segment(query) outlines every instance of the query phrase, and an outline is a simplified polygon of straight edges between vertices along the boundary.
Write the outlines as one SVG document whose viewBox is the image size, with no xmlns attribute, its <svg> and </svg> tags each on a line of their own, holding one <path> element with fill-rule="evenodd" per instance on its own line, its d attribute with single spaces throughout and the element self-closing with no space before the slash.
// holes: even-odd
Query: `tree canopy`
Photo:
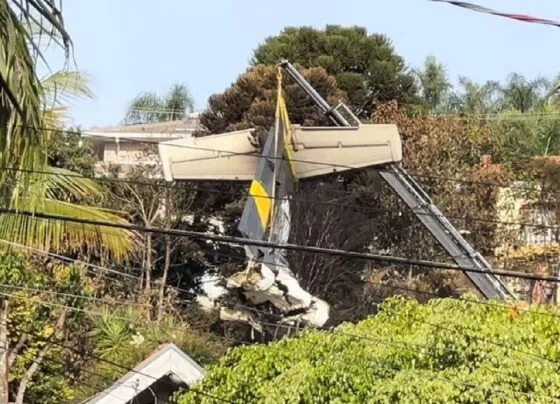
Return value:
<svg viewBox="0 0 560 404">
<path fill-rule="evenodd" d="M 323 30 L 310 27 L 287 27 L 278 35 L 267 38 L 254 52 L 252 65 L 262 64 L 273 65 L 278 63 L 281 58 L 286 58 L 293 63 L 298 63 L 305 67 L 323 67 L 329 75 L 334 75 L 341 89 L 348 94 L 349 106 L 361 117 L 369 117 L 376 103 L 395 100 L 403 104 L 418 102 L 414 77 L 407 67 L 403 58 L 396 54 L 389 39 L 384 35 L 368 33 L 365 27 L 344 27 L 337 25 L 327 25 Z"/>
<path fill-rule="evenodd" d="M 419 92 L 422 99 L 428 109 L 434 111 L 440 109 L 447 100 L 448 94 L 452 87 L 447 75 L 444 67 L 433 55 L 429 55 L 425 60 L 423 67 L 414 70 L 419 86 Z"/>
<path fill-rule="evenodd" d="M 208 107 L 200 116 L 200 122 L 206 129 L 201 135 L 208 133 L 219 133 L 253 127 L 270 128 L 274 123 L 274 116 L 276 105 L 277 81 L 277 71 L 274 66 L 258 65 L 241 74 L 233 84 L 222 93 L 213 95 L 209 98 Z M 325 119 L 301 87 L 285 76 L 283 86 L 284 94 L 290 113 L 290 118 L 293 123 L 308 125 L 317 125 L 326 123 Z M 316 90 L 319 94 L 332 103 L 340 99 L 346 100 L 346 95 L 339 87 L 334 77 L 328 75 L 324 69 L 319 67 L 305 69 L 296 64 L 302 74 Z"/>
<path fill-rule="evenodd" d="M 379 313 L 356 324 L 344 324 L 331 331 L 310 331 L 269 344 L 235 348 L 222 358 L 218 364 L 209 367 L 203 381 L 195 387 L 200 391 L 234 402 L 291 403 L 313 402 L 318 403 L 407 402 L 456 403 L 490 402 L 495 403 L 520 402 L 544 403 L 560 399 L 560 377 L 557 364 L 560 357 L 556 336 L 560 330 L 560 326 L 551 309 L 519 312 L 497 304 L 479 304 L 471 297 L 465 300 L 437 299 L 423 305 L 403 297 L 394 297 L 381 305 Z M 215 402 L 212 398 L 191 391 L 179 398 L 179 404 Z"/>
</svg>

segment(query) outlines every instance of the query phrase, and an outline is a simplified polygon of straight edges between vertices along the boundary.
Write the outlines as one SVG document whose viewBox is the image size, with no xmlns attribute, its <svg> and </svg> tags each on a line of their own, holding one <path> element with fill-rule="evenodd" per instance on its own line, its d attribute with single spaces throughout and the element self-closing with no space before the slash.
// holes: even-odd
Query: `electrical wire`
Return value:
<svg viewBox="0 0 560 404">
<path fill-rule="evenodd" d="M 508 308 L 510 309 L 514 306 L 505 306 L 500 304 L 496 304 L 488 302 L 479 301 L 470 299 L 466 300 L 461 298 L 460 300 L 467 301 L 473 303 L 490 305 L 490 306 L 502 308 Z M 236 308 L 237 307 L 243 308 L 269 315 L 274 315 L 274 314 L 266 312 L 259 311 L 259 310 L 249 306 L 239 304 L 235 304 Z M 535 311 L 524 309 L 517 308 L 515 309 L 526 311 L 537 314 L 544 315 L 548 315 L 559 318 L 559 316 L 548 313 Z M 274 263 L 270 263 L 264 262 L 264 264 L 279 267 L 284 267 L 289 268 L 288 266 L 280 264 Z M 15 287 L 16 289 L 37 291 L 44 292 L 36 289 L 20 287 Z M 378 284 L 378 286 L 398 289 L 390 285 Z M 416 293 L 430 293 L 417 290 L 408 290 Z M 87 312 L 87 310 L 82 309 L 78 309 L 78 311 Z M 224 256 L 228 255 L 217 252 L 217 254 Z M 432 293 L 431 295 L 438 297 L 442 297 Z M 79 298 L 83 296 L 78 296 L 72 295 L 72 297 L 77 297 Z M 10 287 L 10 285 L 0 285 L 1 286 L 6 286 Z M 18 298 L 17 296 L 11 295 L 10 296 Z M 25 296 L 21 298 L 27 299 Z M 120 302 L 124 304 L 126 302 Z M 375 283 L 367 282 L 373 284 Z M 456 299 L 458 298 L 450 297 Z"/>
<path fill-rule="evenodd" d="M 83 358 L 87 358 L 110 365 L 119 369 L 146 377 L 155 381 L 160 380 L 155 377 L 132 368 L 123 365 L 116 362 L 91 353 L 85 353 L 75 348 L 59 342 L 53 341 L 43 337 L 40 335 L 12 327 L 16 332 L 30 336 L 41 342 L 49 343 L 79 355 Z M 213 399 L 217 401 L 235 404 L 235 403 L 229 400 L 189 387 L 188 390 L 196 394 L 202 395 Z M 0 325 L 9 326 L 9 323 L 0 322 Z M 71 306 L 66 307 L 70 308 Z"/>
<path fill-rule="evenodd" d="M 515 352 L 540 361 L 544 361 L 556 365 L 560 365 L 559 361 L 547 357 L 522 350 L 512 346 L 474 335 L 468 336 L 481 342 L 486 343 Z M 446 327 L 442 325 L 429 322 L 429 321 L 412 318 L 410 320 L 421 323 L 433 328 L 461 334 L 458 329 Z M 267 312 L 248 306 L 237 304 L 232 306 L 248 309 L 256 313 L 263 314 L 267 316 L 272 316 L 281 319 L 285 318 L 281 315 Z M 512 309 L 512 306 L 507 306 L 499 304 L 493 304 L 489 302 L 485 302 L 469 299 L 465 299 L 450 297 L 456 300 L 460 300 L 475 303 L 485 303 L 496 308 L 505 309 Z M 524 310 L 538 315 L 543 314 L 549 314 L 550 317 L 559 318 L 560 316 L 550 313 L 546 313 L 529 310 Z M 267 262 L 262 263 L 270 266 L 290 268 L 286 265 Z M 392 286 L 379 283 L 369 282 L 365 281 L 368 284 L 391 288 Z M 267 323 L 259 320 L 259 323 L 271 326 L 279 326 L 277 323 Z M 319 329 L 327 331 L 332 331 L 332 328 L 328 328 L 320 327 Z M 418 348 L 426 348 L 426 346 L 422 345 Z M 411 290 L 414 292 L 422 292 L 417 290 Z M 441 298 L 442 297 L 434 294 L 434 296 Z M 285 327 L 292 327 L 287 325 L 282 325 Z M 379 342 L 376 338 L 375 342 Z"/>
<path fill-rule="evenodd" d="M 414 178 L 432 179 L 465 184 L 475 184 L 531 191 L 560 190 L 560 187 L 543 187 L 527 186 L 505 183 L 475 180 L 461 179 L 434 175 L 429 173 L 417 172 L 407 170 L 407 174 Z M 242 153 L 229 150 L 193 146 L 181 144 L 168 144 L 169 147 L 206 151 L 229 156 L 243 156 L 258 159 L 262 157 L 253 153 Z M 340 168 L 356 170 L 356 168 L 348 165 L 321 162 L 312 160 L 291 159 L 291 161 L 313 165 L 335 168 Z M 154 142 L 134 139 L 119 139 L 119 142 L 126 143 L 149 145 L 158 145 Z M 79 132 L 64 129 L 48 128 L 38 128 L 42 130 L 58 133 L 67 133 L 82 136 L 84 135 Z M 370 167 L 378 172 L 393 172 L 383 167 Z M 15 170 L 26 171 L 23 169 L 4 167 L 0 167 L 0 170 Z M 215 157 L 198 158 L 196 161 L 205 161 L 215 159 Z M 268 159 L 277 160 L 283 160 L 284 157 L 269 156 Z M 83 176 L 77 174 L 78 178 Z M 127 180 L 121 180 L 123 183 Z M 45 172 L 52 175 L 53 173 Z"/>
<path fill-rule="evenodd" d="M 40 289 L 22 286 L 5 284 L 0 283 L 0 289 L 3 288 L 38 293 L 42 293 L 54 295 L 62 297 L 66 297 L 76 299 L 88 300 L 96 302 L 103 303 L 107 305 L 120 305 L 142 307 L 148 308 L 153 306 L 150 305 L 130 302 L 124 302 L 111 300 L 107 299 L 99 298 L 92 296 L 79 295 L 61 292 L 45 289 Z"/>
<path fill-rule="evenodd" d="M 191 238 L 244 246 L 255 246 L 286 250 L 292 250 L 361 259 L 369 261 L 387 262 L 398 264 L 416 265 L 416 266 L 450 270 L 475 273 L 493 274 L 499 276 L 531 280 L 538 280 L 552 282 L 560 282 L 560 278 L 552 276 L 542 276 L 504 270 L 495 270 L 489 271 L 479 268 L 465 267 L 453 264 L 385 255 L 368 253 L 286 243 L 274 243 L 266 241 L 249 239 L 233 236 L 217 235 L 188 230 L 166 229 L 129 224 L 125 224 L 79 218 L 36 212 L 21 211 L 5 208 L 0 208 L 0 213 L 41 219 L 56 220 L 67 222 L 93 225 L 103 227 L 126 229 L 132 231 Z"/>
<path fill-rule="evenodd" d="M 319 330 L 346 337 L 388 346 L 404 347 L 425 348 L 430 349 L 434 347 L 427 344 L 412 343 L 404 341 L 394 341 L 372 336 L 367 336 L 354 334 L 331 328 L 319 328 Z M 36 334 L 17 329 L 14 331 L 24 334 L 32 336 L 43 342 L 49 342 L 52 344 L 71 351 L 78 354 L 82 357 L 91 359 L 108 364 L 112 366 L 156 380 L 156 378 L 131 368 L 121 365 L 116 362 L 105 359 L 93 354 L 85 354 L 75 348 L 50 340 L 44 338 Z M 231 402 L 226 399 L 208 394 L 199 390 L 189 388 L 193 393 L 207 396 L 223 402 Z M 537 396 L 551 398 L 548 396 L 538 395 L 531 393 L 518 392 L 514 390 L 503 389 L 499 389 L 495 391 L 507 392 L 525 395 L 529 397 L 533 397 Z M 283 324 L 272 323 L 260 321 L 261 324 L 276 327 L 293 329 L 293 327 Z M 475 388 L 479 386 L 472 384 L 468 384 L 461 382 L 457 382 L 447 379 L 448 382 L 455 383 L 468 387 Z M 76 307 L 59 305 L 71 310 L 76 309 Z M 498 369 L 492 369 L 492 371 L 503 373 Z M 501 347 L 509 348 L 506 345 Z M 452 350 L 446 347 L 445 350 Z M 7 326 L 7 322 L 2 324 Z M 84 311 L 82 308 L 77 310 Z"/>
<path fill-rule="evenodd" d="M 501 304 L 497 304 L 489 302 L 484 301 L 480 301 L 469 299 L 460 298 L 459 300 L 467 301 L 473 303 L 489 305 L 495 307 L 510 308 L 514 308 L 521 311 L 521 310 L 541 315 L 551 316 L 556 317 L 560 317 L 551 313 L 541 312 L 525 309 L 520 308 L 513 306 L 505 306 Z M 289 266 L 270 262 L 262 262 L 265 264 L 272 266 L 289 268 Z M 218 252 L 216 252 L 217 255 L 230 258 L 239 258 L 234 256 Z M 43 292 L 42 290 L 20 287 L 13 287 L 17 289 L 28 290 Z M 236 306 L 248 309 L 254 309 L 249 306 L 236 304 Z M 424 292 L 416 290 L 411 290 L 411 292 L 430 294 L 430 292 Z M 197 296 L 192 291 L 182 290 L 183 291 L 195 296 Z M 109 271 L 112 269 L 110 268 L 102 267 L 102 269 Z M 442 297 L 436 294 L 432 293 L 430 295 L 437 297 Z M 378 286 L 391 287 L 386 285 L 381 284 Z M 5 286 L 10 287 L 10 285 L 0 285 L 1 286 Z M 173 287 L 167 287 L 170 289 L 176 289 Z M 74 297 L 83 297 L 79 296 L 71 295 Z M 125 304 L 125 302 L 118 302 L 122 304 Z M 72 261 L 76 261 L 78 260 L 69 259 Z M 119 273 L 119 272 L 113 270 L 113 272 Z M 94 299 L 97 300 L 104 300 L 102 299 Z M 266 313 L 269 315 L 272 313 Z"/>
<path fill-rule="evenodd" d="M 534 118 L 541 118 L 546 119 L 550 118 L 555 120 L 560 119 L 560 112 L 523 112 L 518 115 L 511 115 L 507 113 L 465 113 L 467 114 L 459 113 L 431 113 L 423 115 L 419 115 L 420 117 L 450 119 L 468 119 L 473 118 L 481 120 L 504 121 L 532 120 Z"/>
<path fill-rule="evenodd" d="M 435 292 L 425 291 L 398 286 L 388 285 L 382 282 L 375 283 L 368 281 L 363 281 L 369 284 L 384 287 L 391 288 L 412 293 L 416 293 L 436 298 L 446 298 L 476 304 L 484 305 L 489 307 L 505 309 L 528 313 L 535 315 L 554 318 L 560 320 L 560 314 L 558 314 L 521 307 L 517 303 L 509 304 L 484 300 L 479 300 L 455 296 L 443 296 Z M 263 261 L 261 263 L 272 267 L 281 268 L 285 268 L 292 271 L 289 265 L 281 264 L 273 262 Z M 214 254 L 227 258 L 238 258 L 233 255 L 219 252 L 218 252 Z M 250 306 L 235 304 L 246 309 L 255 309 Z M 279 319 L 284 317 L 278 315 Z M 271 315 L 271 313 L 266 312 L 266 314 Z"/>
<path fill-rule="evenodd" d="M 135 279 L 140 279 L 139 277 L 135 277 L 127 274 L 125 274 L 119 271 L 115 271 L 109 268 L 105 267 L 96 266 L 92 264 L 86 262 L 73 259 L 67 257 L 63 257 L 62 260 L 69 260 L 89 266 L 95 267 L 104 271 L 110 272 L 117 273 L 122 276 L 124 276 Z M 189 291 L 171 286 L 168 286 L 169 289 L 177 290 L 190 295 L 195 295 L 190 291 Z M 547 279 L 539 279 L 542 280 L 546 280 L 554 282 L 558 280 L 554 278 L 549 278 Z M 62 257 L 52 253 L 48 253 L 49 256 L 53 256 L 58 258 Z M 22 245 L 17 245 L 20 247 L 30 248 Z M 512 273 L 512 276 L 517 274 L 519 273 Z M 535 280 L 532 276 L 530 280 Z M 41 253 L 45 253 L 43 250 Z M 528 277 L 523 277 L 526 279 Z M 6 242 L 1 240 L 0 241 Z"/>
<path fill-rule="evenodd" d="M 71 262 L 83 265 L 90 265 L 100 270 L 135 279 L 140 281 L 141 277 L 135 277 L 114 269 L 104 266 L 100 266 L 92 264 L 79 260 L 41 250 L 35 249 L 21 244 L 13 243 L 9 243 L 13 246 L 29 250 L 37 254 L 52 256 L 65 262 Z M 492 307 L 509 309 L 513 309 L 524 312 L 550 317 L 554 317 L 560 319 L 560 315 L 548 312 L 538 311 L 520 307 L 516 305 L 507 305 L 500 303 L 496 303 L 488 301 L 470 299 L 462 297 L 448 296 L 447 298 L 458 300 L 475 304 L 480 304 Z M 375 283 L 375 285 L 406 291 L 413 293 L 417 293 L 438 298 L 443 297 L 435 292 L 424 291 L 397 286 L 387 285 L 383 283 Z M 194 297 L 198 295 L 192 291 L 169 285 L 165 287 L 170 290 L 174 290 Z M 241 257 L 221 252 L 215 251 L 211 254 L 230 259 L 238 259 Z M 273 262 L 269 262 L 263 261 L 262 264 L 275 267 L 291 268 L 289 266 Z M 248 309 L 254 309 L 253 307 L 236 303 L 237 307 Z M 200 283 L 216 283 L 216 280 L 207 280 Z"/>
<path fill-rule="evenodd" d="M 399 342 L 390 341 L 384 340 L 377 338 L 368 337 L 341 332 L 338 330 L 334 330 L 335 333 L 349 337 L 372 341 L 376 343 L 389 344 L 393 346 L 403 346 L 403 343 Z M 62 305 L 58 305 L 68 309 L 81 311 L 85 311 L 91 314 L 95 314 L 86 310 L 76 308 L 72 306 Z M 285 327 L 291 327 L 286 325 L 282 325 L 270 323 L 260 322 L 263 324 L 278 327 L 276 326 Z M 489 341 L 484 342 L 492 343 L 507 349 L 511 349 L 515 350 L 511 347 Z M 534 354 L 528 353 L 524 351 L 517 350 L 520 353 L 527 354 L 525 355 L 535 356 Z M 412 344 L 416 347 L 430 347 L 427 345 Z M 545 359 L 552 363 L 555 363 L 547 358 L 540 357 L 540 359 Z M 333 332 L 333 329 L 321 329 L 325 331 Z M 404 346 L 411 346 L 411 343 L 404 343 Z M 135 371 L 127 368 L 125 370 Z M 521 392 L 510 391 L 516 393 L 516 394 Z M 22 333 L 30 334 L 26 332 L 22 332 Z M 498 371 L 496 368 L 492 370 Z M 264 313 L 269 315 L 271 313 Z M 475 385 L 470 387 L 476 387 Z M 534 396 L 532 393 L 530 396 Z M 243 306 L 241 305 L 235 305 L 238 306 Z M 67 348 L 66 346 L 63 347 Z"/>
<path fill-rule="evenodd" d="M 51 362 L 63 366 L 67 366 L 68 364 L 66 362 L 59 358 L 51 356 L 52 357 L 44 357 L 41 363 L 46 363 Z M 99 374 L 91 371 L 82 367 L 79 372 L 83 372 L 91 376 L 99 377 L 102 381 L 105 376 Z M 81 385 L 88 387 L 97 392 L 100 388 L 100 386 L 96 386 L 91 384 L 87 381 L 82 378 L 80 381 Z M 105 395 L 120 399 L 120 397 L 114 395 L 108 392 L 102 390 L 99 394 L 103 393 Z M 85 403 L 91 399 L 88 398 L 79 403 L 80 404 Z M 119 382 L 114 382 L 117 383 Z"/>
<path fill-rule="evenodd" d="M 557 365 L 560 365 L 560 361 L 541 355 L 521 350 L 515 347 L 478 336 L 469 336 L 470 338 L 502 348 L 542 361 Z M 433 323 L 427 321 L 414 318 L 410 318 L 415 322 L 424 324 L 432 328 L 455 333 L 462 335 L 458 329 L 446 327 L 442 325 Z M 284 319 L 285 317 L 279 314 L 272 313 L 257 309 L 253 307 L 236 303 L 231 306 L 253 311 L 258 314 Z M 445 297 L 437 296 L 441 299 L 449 299 L 476 303 L 481 302 L 474 300 L 465 300 L 453 297 Z M 393 289 L 393 286 L 381 283 L 367 282 L 364 283 Z M 512 308 L 504 305 L 489 305 L 493 307 L 503 309 L 510 309 Z M 277 326 L 277 323 L 268 323 L 259 321 L 260 323 L 271 326 Z M 331 332 L 332 328 L 319 327 L 318 329 Z M 413 292 L 421 294 L 421 291 L 414 289 L 407 289 Z M 549 317 L 560 318 L 560 316 L 549 313 Z M 534 311 L 528 311 L 537 314 L 548 314 L 542 312 Z M 283 324 L 286 328 L 291 326 Z"/>
<path fill-rule="evenodd" d="M 66 263 L 70 263 L 82 265 L 86 267 L 100 271 L 109 273 L 129 279 L 140 281 L 142 278 L 138 276 L 131 275 L 106 266 L 97 265 L 81 260 L 58 254 L 43 250 L 38 249 L 22 244 L 0 239 L 0 243 L 4 243 L 13 247 L 29 251 L 35 254 L 49 257 Z M 195 294 L 191 291 L 170 285 L 166 285 L 166 288 L 190 295 L 195 296 Z M 129 269 L 136 270 L 136 268 L 128 267 L 123 267 Z"/>
<path fill-rule="evenodd" d="M 428 179 L 439 180 L 457 183 L 474 185 L 474 184 L 531 191 L 560 190 L 560 187 L 543 187 L 527 186 L 488 181 L 457 179 L 420 172 L 408 171 L 407 169 L 407 174 L 412 177 L 419 179 Z M 242 156 L 259 159 L 264 157 L 251 153 L 247 153 L 235 152 L 230 150 L 193 146 L 182 144 L 166 144 L 171 147 L 211 152 L 222 157 L 227 156 Z M 341 164 L 328 163 L 312 160 L 292 159 L 289 160 L 293 162 L 332 168 L 338 168 L 348 170 L 359 170 L 353 166 Z M 119 141 L 124 143 L 143 144 L 155 144 L 152 142 L 130 139 L 120 139 Z M 386 168 L 372 166 L 371 169 L 377 172 L 394 172 Z M 189 160 L 191 162 L 213 160 L 217 157 L 202 157 L 197 159 Z M 271 160 L 284 160 L 284 157 L 270 156 L 265 157 Z"/>
<path fill-rule="evenodd" d="M 142 186 L 157 188 L 168 188 L 180 190 L 188 190 L 212 193 L 224 195 L 229 194 L 234 196 L 238 196 L 240 192 L 207 188 L 201 190 L 199 187 L 191 185 L 176 185 L 153 182 L 136 181 L 116 178 L 95 178 L 83 176 L 78 174 L 62 173 L 54 173 L 45 171 L 4 168 L 4 170 L 11 171 L 16 171 L 44 175 L 74 178 L 80 178 L 92 180 L 96 182 L 102 182 L 119 183 Z M 531 227 L 546 230 L 560 230 L 560 226 L 543 224 L 534 222 L 508 221 L 478 217 L 477 216 L 440 214 L 421 212 L 415 213 L 415 215 L 444 218 L 459 220 L 466 220 L 475 222 L 496 224 L 510 226 Z M 390 213 L 401 214 L 410 209 L 398 209 L 378 208 L 337 203 L 330 201 L 321 201 L 292 197 L 289 201 L 299 203 L 305 203 L 315 205 L 333 206 L 360 212 L 379 213 Z M 246 197 L 250 197 L 274 200 L 280 199 L 278 197 L 266 195 L 254 195 L 247 191 L 242 191 L 241 194 Z M 340 192 L 341 194 L 350 196 L 352 191 L 341 191 L 333 190 L 334 193 Z M 451 179 L 439 178 L 448 181 L 456 181 Z M 495 186 L 490 183 L 483 185 Z M 516 188 L 514 185 L 509 188 Z"/>
<path fill-rule="evenodd" d="M 469 335 L 469 337 L 479 341 L 485 343 L 521 354 L 536 360 L 543 361 L 556 365 L 560 365 L 560 362 L 545 356 L 522 350 L 512 346 L 474 335 Z M 450 328 L 442 325 L 429 322 L 429 321 L 410 318 L 412 321 L 426 325 L 432 328 L 455 333 L 460 335 L 464 335 L 456 328 Z M 253 312 L 282 319 L 285 317 L 253 308 Z M 392 288 L 392 285 L 380 284 L 369 282 L 366 283 L 383 287 Z M 271 326 L 277 326 L 280 324 L 263 322 L 259 320 L 259 323 Z M 242 308 L 250 309 L 252 307 L 236 304 L 232 306 Z M 328 331 L 332 331 L 332 328 L 319 327 L 318 330 Z M 447 299 L 457 300 L 462 301 L 462 299 L 451 297 L 446 298 Z M 495 305 L 497 307 L 506 309 L 508 307 Z M 290 325 L 282 324 L 283 327 L 291 327 Z M 421 291 L 413 290 L 414 292 L 421 293 Z M 540 312 L 536 312 L 534 313 L 541 314 Z M 552 317 L 558 318 L 557 315 Z M 475 303 L 479 301 L 472 301 Z M 467 331 L 473 331 L 468 329 L 467 329 Z"/>
<path fill-rule="evenodd" d="M 489 343 L 498 346 L 508 349 L 513 350 L 526 355 L 531 356 L 537 359 L 542 359 L 552 363 L 556 363 L 555 361 L 548 359 L 550 358 L 543 357 L 530 353 L 517 349 L 511 347 L 503 344 L 497 343 L 493 341 L 484 340 L 483 342 Z M 441 329 L 445 329 L 448 331 L 455 331 L 439 325 L 435 325 L 427 322 L 422 322 L 429 326 L 438 327 Z M 94 314 L 84 309 L 80 309 L 70 306 L 64 306 L 73 310 L 84 311 Z M 370 337 L 367 338 L 363 336 L 346 335 L 355 338 L 366 339 L 373 340 Z M 376 343 L 382 342 L 376 338 L 372 341 L 378 342 Z M 267 323 L 269 325 L 278 326 L 278 324 Z M 336 333 L 344 335 L 344 333 L 338 332 Z M 327 331 L 333 331 L 328 329 L 323 329 Z M 268 315 L 271 313 L 262 312 Z M 387 341 L 383 341 L 382 343 L 387 343 Z M 238 306 L 244 306 L 242 305 L 235 305 Z M 63 305 L 58 305 L 62 307 Z M 255 309 L 250 307 L 248 308 Z M 18 296 L 11 296 L 14 297 Z M 394 344 L 393 342 L 390 343 Z"/>
<path fill-rule="evenodd" d="M 552 20 L 521 14 L 505 13 L 494 10 L 471 3 L 463 2 L 465 1 L 445 0 L 428 0 L 430 1 L 447 3 L 456 6 L 465 8 L 474 11 L 484 13 L 516 20 L 524 22 L 535 23 L 555 26 L 560 28 L 560 22 Z"/>
<path fill-rule="evenodd" d="M 560 316 L 545 312 L 541 312 L 517 307 L 470 299 L 451 297 L 449 297 L 458 300 L 466 301 L 472 303 L 489 305 L 489 306 L 501 308 L 506 308 L 520 310 L 540 315 L 552 316 L 553 317 L 560 318 Z M 44 290 L 0 284 L 0 286 L 22 290 L 51 293 L 63 296 L 80 298 L 84 298 L 84 296 L 80 296 L 60 293 L 52 292 Z M 274 315 L 273 313 L 263 312 L 250 306 L 239 304 L 233 304 L 237 307 L 251 310 L 260 313 L 268 315 Z M 410 292 L 422 294 L 428 294 L 437 297 L 442 297 L 437 294 L 429 292 L 422 291 L 415 289 L 403 289 Z M 367 283 L 387 288 L 400 289 L 404 288 L 380 283 L 365 282 Z M 289 268 L 289 266 L 271 262 L 264 262 L 262 263 L 271 266 Z M 215 253 L 225 257 L 236 258 L 234 256 L 218 252 Z M 96 301 L 105 302 L 105 299 L 91 299 Z M 550 359 L 544 357 L 540 357 L 541 359 L 550 360 Z M 126 304 L 126 302 L 118 302 L 121 304 Z M 110 268 L 102 268 L 106 270 L 110 270 Z M 535 355 L 533 354 L 525 353 L 528 355 Z M 114 303 L 112 300 L 110 303 Z"/>
<path fill-rule="evenodd" d="M 0 295 L 5 297 L 23 301 L 35 301 L 39 305 L 50 307 L 65 309 L 72 311 L 81 313 L 93 316 L 97 316 L 102 317 L 105 313 L 90 310 L 73 306 L 52 302 L 48 302 L 43 300 L 37 301 L 33 298 L 35 297 L 27 296 L 17 295 L 0 291 Z M 126 321 L 128 320 L 125 317 L 114 316 L 114 318 Z"/>
</svg>

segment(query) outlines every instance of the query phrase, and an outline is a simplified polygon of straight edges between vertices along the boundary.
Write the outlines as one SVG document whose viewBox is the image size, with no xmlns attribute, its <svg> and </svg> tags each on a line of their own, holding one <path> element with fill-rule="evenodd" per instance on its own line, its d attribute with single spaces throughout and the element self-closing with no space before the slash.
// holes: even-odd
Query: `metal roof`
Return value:
<svg viewBox="0 0 560 404">
<path fill-rule="evenodd" d="M 86 402 L 88 404 L 124 404 L 129 402 L 138 395 L 160 380 L 170 377 L 179 389 L 180 384 L 191 385 L 203 378 L 204 374 L 203 370 L 197 363 L 174 344 L 166 344 L 139 364 L 132 370 L 123 376 L 112 385 L 99 393 Z"/>
</svg>

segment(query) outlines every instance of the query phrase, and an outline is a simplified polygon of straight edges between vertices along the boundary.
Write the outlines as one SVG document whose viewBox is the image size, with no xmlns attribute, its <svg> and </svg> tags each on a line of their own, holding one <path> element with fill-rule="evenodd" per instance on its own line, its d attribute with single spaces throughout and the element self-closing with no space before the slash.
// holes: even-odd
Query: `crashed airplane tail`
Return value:
<svg viewBox="0 0 560 404">
<path fill-rule="evenodd" d="M 269 130 L 263 145 L 256 137 L 253 129 L 203 137 L 181 139 L 160 143 L 159 152 L 163 165 L 165 178 L 169 181 L 178 180 L 201 180 L 250 181 L 249 194 L 238 228 L 243 237 L 253 240 L 266 240 L 276 244 L 288 242 L 291 227 L 290 200 L 294 182 L 300 180 L 358 168 L 383 165 L 400 161 L 402 157 L 401 139 L 395 125 L 360 125 L 356 127 L 305 127 L 291 125 L 282 92 L 281 77 L 279 73 L 275 126 Z M 329 318 L 329 305 L 324 301 L 310 294 L 302 288 L 289 266 L 285 249 L 246 246 L 249 266 L 227 279 L 227 290 L 239 291 L 253 304 L 271 303 L 285 317 L 283 322 L 303 323 L 318 327 L 323 326 Z M 222 314 L 224 319 L 257 323 L 251 313 L 223 309 Z"/>
</svg>

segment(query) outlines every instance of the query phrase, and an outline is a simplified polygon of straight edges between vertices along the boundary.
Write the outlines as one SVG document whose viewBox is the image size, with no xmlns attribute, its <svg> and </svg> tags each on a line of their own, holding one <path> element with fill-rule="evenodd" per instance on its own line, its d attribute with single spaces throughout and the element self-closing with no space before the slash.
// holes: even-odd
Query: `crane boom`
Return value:
<svg viewBox="0 0 560 404">
<path fill-rule="evenodd" d="M 510 299 L 516 299 L 514 295 L 500 278 L 492 273 L 492 268 L 485 258 L 468 243 L 438 208 L 422 188 L 399 163 L 391 163 L 380 169 L 379 174 L 411 210 L 425 227 L 458 265 L 466 269 L 473 268 L 484 270 L 488 273 L 476 273 L 465 271 L 466 275 L 474 285 L 486 298 L 503 300 Z M 281 60 L 280 65 L 302 88 L 332 122 L 335 126 L 344 127 L 352 126 L 336 108 L 331 108 L 327 101 L 313 88 L 290 62 L 286 60 Z"/>
</svg>

